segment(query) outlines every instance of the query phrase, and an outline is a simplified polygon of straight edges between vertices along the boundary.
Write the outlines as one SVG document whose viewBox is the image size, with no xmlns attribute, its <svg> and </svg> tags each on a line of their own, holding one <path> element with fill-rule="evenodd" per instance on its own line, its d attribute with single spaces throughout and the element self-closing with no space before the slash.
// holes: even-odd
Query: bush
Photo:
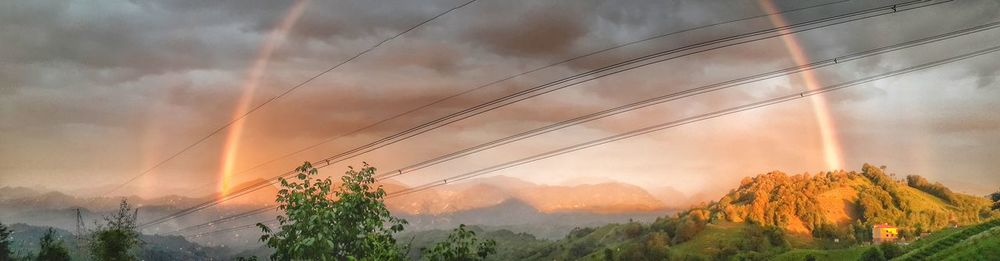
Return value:
<svg viewBox="0 0 1000 261">
<path fill-rule="evenodd" d="M 627 239 L 632 239 L 637 237 L 643 233 L 643 228 L 641 224 L 636 222 L 632 222 L 624 226 L 624 234 Z"/>
<path fill-rule="evenodd" d="M 67 261 L 71 260 L 68 251 L 63 244 L 63 241 L 55 239 L 55 231 L 50 227 L 40 240 L 40 249 L 36 259 L 40 261 Z"/>
<path fill-rule="evenodd" d="M 884 243 L 878 246 L 879 250 L 883 252 L 884 257 L 888 260 L 900 256 L 904 253 L 903 249 L 897 245 L 893 243 Z"/>
<path fill-rule="evenodd" d="M 583 257 L 591 253 L 598 247 L 597 243 L 593 240 L 584 240 L 574 244 L 570 247 L 569 252 L 570 256 L 574 259 L 578 259 Z"/>
<path fill-rule="evenodd" d="M 886 261 L 887 259 L 886 260 L 884 253 L 878 248 L 880 247 L 871 247 L 863 253 L 860 259 L 862 261 Z"/>
<path fill-rule="evenodd" d="M 115 260 L 119 261 L 132 260 L 137 260 L 133 252 L 140 244 L 138 231 L 136 229 L 136 212 L 133 211 L 126 200 L 122 200 L 118 211 L 110 216 L 104 217 L 106 224 L 98 227 L 91 235 L 91 239 L 89 243 L 91 254 L 94 260 Z"/>
<path fill-rule="evenodd" d="M 461 260 L 468 261 L 483 260 L 488 256 L 496 252 L 496 242 L 492 240 L 487 240 L 479 241 L 476 237 L 475 232 L 470 230 L 466 230 L 464 224 L 462 224 L 449 235 L 447 240 L 436 244 L 431 250 L 425 250 L 424 259 L 428 260 L 439 261 Z"/>
</svg>

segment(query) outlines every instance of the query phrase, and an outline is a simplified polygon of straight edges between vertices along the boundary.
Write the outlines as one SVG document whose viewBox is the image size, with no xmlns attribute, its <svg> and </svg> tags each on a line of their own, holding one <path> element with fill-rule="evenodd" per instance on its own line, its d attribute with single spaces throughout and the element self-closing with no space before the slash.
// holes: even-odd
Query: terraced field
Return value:
<svg viewBox="0 0 1000 261">
<path fill-rule="evenodd" d="M 968 240 L 986 240 L 982 243 L 991 243 L 993 238 L 988 235 L 984 235 L 985 239 L 978 238 L 974 237 L 984 232 L 991 234 L 989 230 L 1000 227 L 1000 219 L 994 219 L 994 220 L 969 227 L 943 237 L 911 251 L 904 255 L 892 260 L 902 260 L 906 261 L 913 260 L 939 260 L 943 258 L 948 257 L 947 253 L 960 254 L 962 251 L 955 249 L 961 245 L 974 245 L 980 242 L 972 242 L 962 243 Z"/>
</svg>

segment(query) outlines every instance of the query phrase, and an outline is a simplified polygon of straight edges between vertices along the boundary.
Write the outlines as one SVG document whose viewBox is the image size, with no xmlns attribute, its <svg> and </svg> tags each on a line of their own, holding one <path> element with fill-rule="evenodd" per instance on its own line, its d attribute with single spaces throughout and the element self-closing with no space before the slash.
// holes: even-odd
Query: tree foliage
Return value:
<svg viewBox="0 0 1000 261">
<path fill-rule="evenodd" d="M 883 254 L 886 260 L 890 260 L 896 257 L 900 256 L 905 253 L 903 249 L 899 246 L 893 243 L 881 243 L 878 247 Z"/>
<path fill-rule="evenodd" d="M 906 177 L 908 186 L 912 187 L 925 192 L 932 195 L 936 196 L 953 204 L 960 203 L 954 193 L 948 188 L 939 182 L 931 183 L 924 178 L 918 175 L 910 175 Z"/>
<path fill-rule="evenodd" d="M 486 257 L 496 252 L 496 242 L 493 240 L 479 240 L 474 231 L 467 230 L 465 225 L 462 224 L 450 233 L 445 241 L 437 243 L 433 248 L 424 250 L 424 260 L 441 261 L 462 261 L 485 260 Z"/>
<path fill-rule="evenodd" d="M 61 239 L 56 239 L 55 230 L 50 227 L 40 240 L 40 249 L 38 255 L 36 256 L 36 260 L 43 261 L 69 261 L 70 259 L 69 252 Z"/>
<path fill-rule="evenodd" d="M 860 259 L 862 261 L 885 261 L 887 260 L 884 255 L 884 254 L 879 247 L 875 246 L 868 248 L 862 255 Z"/>
<path fill-rule="evenodd" d="M 96 260 L 105 260 L 118 261 L 137 260 L 135 253 L 141 243 L 136 225 L 137 211 L 132 209 L 127 200 L 122 199 L 118 211 L 110 215 L 104 217 L 104 224 L 98 224 L 96 228 L 91 234 L 89 242 L 89 248 L 91 256 Z"/>
<path fill-rule="evenodd" d="M 352 259 L 395 260 L 404 259 L 403 252 L 397 246 L 393 234 L 402 231 L 406 221 L 392 216 L 383 201 L 386 194 L 382 186 L 375 184 L 374 174 L 376 169 L 365 163 L 359 171 L 351 167 L 341 179 L 341 185 L 334 191 L 332 181 L 329 177 L 322 179 L 312 179 L 319 173 L 308 161 L 296 169 L 295 182 L 280 178 L 281 189 L 276 198 L 278 209 L 285 214 L 278 216 L 278 231 L 273 231 L 267 226 L 257 223 L 264 233 L 260 239 L 269 247 L 276 249 L 271 258 L 277 260 L 335 260 Z"/>
<path fill-rule="evenodd" d="M 1000 209 L 1000 191 L 993 193 L 990 195 L 990 199 L 994 202 L 992 208 L 994 210 L 996 210 Z"/>
<path fill-rule="evenodd" d="M 0 224 L 0 261 L 6 261 L 13 260 L 12 241 L 12 236 L 11 238 L 12 231 L 8 227 L 1 223 Z"/>
</svg>

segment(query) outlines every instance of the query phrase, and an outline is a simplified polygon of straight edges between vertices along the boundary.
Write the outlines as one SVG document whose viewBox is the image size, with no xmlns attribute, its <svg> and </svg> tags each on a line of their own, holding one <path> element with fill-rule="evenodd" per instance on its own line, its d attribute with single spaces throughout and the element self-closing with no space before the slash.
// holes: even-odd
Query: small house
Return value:
<svg viewBox="0 0 1000 261">
<path fill-rule="evenodd" d="M 895 242 L 898 238 L 898 228 L 894 226 L 887 224 L 877 224 L 872 226 L 872 239 L 875 244 L 879 244 L 885 242 Z"/>
</svg>

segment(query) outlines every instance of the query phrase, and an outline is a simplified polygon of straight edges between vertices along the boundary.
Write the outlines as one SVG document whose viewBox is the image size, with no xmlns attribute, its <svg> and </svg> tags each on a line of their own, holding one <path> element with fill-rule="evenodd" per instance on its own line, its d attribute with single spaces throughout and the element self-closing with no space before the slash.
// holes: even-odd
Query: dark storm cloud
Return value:
<svg viewBox="0 0 1000 261">
<path fill-rule="evenodd" d="M 294 1 L 244 0 L 208 1 L 186 0 L 158 1 L 52 1 L 16 1 L 0 3 L 0 102 L 0 138 L 7 148 L 1 152 L 0 172 L 46 173 L 45 169 L 18 163 L 43 157 L 46 152 L 61 155 L 88 154 L 89 161 L 106 162 L 93 148 L 107 149 L 121 161 L 138 162 L 138 145 L 159 130 L 169 146 L 149 149 L 163 155 L 177 150 L 229 120 L 247 71 L 266 37 L 292 6 Z M 306 144 L 339 135 L 465 90 L 561 60 L 656 35 L 761 14 L 757 1 L 507 1 L 481 0 L 427 24 L 308 84 L 249 117 L 244 149 L 264 158 L 299 149 L 291 145 L 273 146 L 268 144 Z M 641 99 L 790 65 L 790 58 L 778 39 L 684 58 L 601 79 L 533 99 L 456 124 L 462 134 L 440 142 L 447 144 L 482 142 L 469 137 L 489 137 L 505 135 Z M 277 50 L 255 95 L 255 105 L 392 35 L 465 0 L 309 1 L 303 15 Z M 641 55 L 773 26 L 765 19 L 738 25 L 721 26 L 646 42 L 506 81 L 381 125 L 360 135 L 379 138 L 505 95 Z M 917 18 L 889 24 L 863 22 L 802 37 L 807 53 L 819 59 L 945 31 L 997 17 L 997 8 L 982 8 L 984 0 L 973 3 L 955 3 L 950 20 Z M 178 179 L 199 179 L 198 173 L 213 173 L 221 136 L 178 161 L 174 170 Z M 796 89 L 786 85 L 777 91 L 742 90 L 703 101 L 691 101 L 691 109 L 720 104 L 722 100 L 741 101 Z M 852 2 L 787 15 L 792 23 L 879 3 Z M 965 70 L 983 85 L 996 84 L 996 63 L 982 62 Z M 873 91 L 833 100 L 844 105 L 882 98 L 886 95 Z M 897 64 L 876 59 L 857 66 L 854 71 L 883 70 Z M 778 1 L 778 8 L 790 9 L 834 1 Z M 946 123 L 938 130 L 990 128 L 995 125 Z M 20 146 L 38 145 L 38 149 L 22 152 L 6 146 L 12 139 Z M 832 79 L 855 77 L 849 68 Z M 111 163 L 88 164 L 97 170 Z M 344 150 L 351 144 L 336 144 L 336 150 Z M 638 116 L 631 120 L 641 123 L 650 120 Z M 72 142 L 74 146 L 58 146 L 58 142 Z"/>
<path fill-rule="evenodd" d="M 467 26 L 462 34 L 466 40 L 476 44 L 485 46 L 497 54 L 503 55 L 529 57 L 540 56 L 550 56 L 562 54 L 571 49 L 577 40 L 587 32 L 588 20 L 586 16 L 580 15 L 582 6 L 564 2 L 557 2 L 522 4 L 514 4 L 507 2 L 490 2 L 483 5 L 491 5 L 485 9 L 492 11 L 487 14 L 483 14 L 485 19 L 477 19 Z"/>
<path fill-rule="evenodd" d="M 0 33 L 8 47 L 0 51 L 0 56 L 5 62 L 22 64 L 39 63 L 67 63 L 89 68 L 125 68 L 146 73 L 155 73 L 203 68 L 233 67 L 236 61 L 251 54 L 252 46 L 238 34 L 224 31 L 227 26 L 233 26 L 233 21 L 217 21 L 211 24 L 194 24 L 184 12 L 172 12 L 146 4 L 135 4 L 131 2 L 95 2 L 91 4 L 68 1 L 20 1 L 4 3 L 0 11 L 0 20 L 5 25 Z"/>
</svg>

